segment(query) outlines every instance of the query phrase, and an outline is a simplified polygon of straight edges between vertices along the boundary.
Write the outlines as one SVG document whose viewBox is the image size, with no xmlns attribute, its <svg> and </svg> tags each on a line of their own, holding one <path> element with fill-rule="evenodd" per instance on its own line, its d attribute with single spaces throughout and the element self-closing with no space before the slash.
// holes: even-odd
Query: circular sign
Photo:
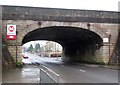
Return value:
<svg viewBox="0 0 120 85">
<path fill-rule="evenodd" d="M 11 32 L 13 32 L 15 30 L 14 26 L 9 26 L 8 30 Z"/>
</svg>

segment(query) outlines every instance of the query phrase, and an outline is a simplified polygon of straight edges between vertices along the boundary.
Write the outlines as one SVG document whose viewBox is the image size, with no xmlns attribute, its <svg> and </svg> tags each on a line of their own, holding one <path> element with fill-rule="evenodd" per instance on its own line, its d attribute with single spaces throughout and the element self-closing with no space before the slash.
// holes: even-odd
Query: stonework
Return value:
<svg viewBox="0 0 120 85">
<path fill-rule="evenodd" d="M 15 24 L 17 27 L 17 40 L 6 40 L 10 52 L 14 59 L 15 61 L 16 55 L 16 44 L 17 46 L 17 51 L 18 49 L 17 56 L 19 58 L 21 58 L 22 55 L 21 54 L 22 50 L 21 52 L 22 40 L 26 34 L 36 29 L 40 29 L 41 28 L 43 29 L 44 27 L 57 26 L 64 26 L 79 27 L 86 29 L 88 29 L 87 27 L 87 23 L 73 22 L 61 22 L 45 21 L 41 21 L 41 25 L 39 25 L 37 21 L 27 20 L 3 20 L 3 34 L 5 38 L 6 32 L 6 28 L 7 24 Z M 107 33 L 108 31 L 110 36 L 111 34 L 111 38 L 110 43 L 108 43 L 107 42 L 107 46 L 105 46 L 103 45 L 101 49 L 96 51 L 96 55 L 100 57 L 96 57 L 96 59 L 95 60 L 99 62 L 100 60 L 100 63 L 102 59 L 104 63 L 108 63 L 109 62 L 109 58 L 111 55 L 113 51 L 115 44 L 117 40 L 118 32 L 118 25 L 116 24 L 112 24 L 96 23 L 91 23 L 91 25 L 90 30 L 96 33 L 102 37 L 100 38 L 104 38 L 104 37 L 108 38 L 108 34 Z M 110 44 L 110 55 L 109 52 L 109 44 Z M 103 53 L 99 53 L 99 52 L 102 48 L 102 51 L 101 52 Z M 90 58 L 92 59 L 91 56 Z M 102 54 L 102 57 L 101 55 Z"/>
<path fill-rule="evenodd" d="M 6 46 L 8 46 L 9 51 L 14 60 L 16 61 L 16 55 L 17 57 L 19 62 L 21 62 L 22 50 L 22 41 L 23 39 L 28 33 L 37 29 L 43 29 L 46 27 L 57 26 L 61 26 L 76 27 L 86 29 L 91 31 L 97 34 L 102 38 L 109 38 L 110 40 L 109 42 L 105 43 L 103 43 L 103 45 L 100 49 L 96 50 L 95 57 L 86 55 L 87 56 L 83 58 L 83 60 L 93 62 L 102 62 L 106 64 L 108 64 L 110 59 L 112 56 L 115 49 L 117 38 L 118 40 L 118 25 L 119 27 L 118 21 L 118 17 L 116 12 L 112 12 L 94 11 L 89 11 L 69 10 L 51 9 L 54 12 L 48 11 L 48 9 L 31 8 L 17 7 L 10 7 L 14 9 L 12 10 L 8 7 L 3 6 L 3 14 L 2 29 L 2 33 L 4 40 L 5 38 Z M 17 39 L 15 40 L 7 40 L 6 37 L 6 26 L 9 24 L 13 24 L 17 26 Z M 18 9 L 22 9 L 19 13 L 18 14 Z M 90 28 L 88 28 L 88 23 L 90 23 Z M 10 14 L 6 12 L 11 10 Z M 38 11 L 34 10 L 37 9 Z M 49 13 L 46 13 L 47 11 Z M 78 61 L 80 59 L 79 57 Z M 44 11 L 45 9 L 46 11 Z M 16 51 L 17 49 L 17 53 Z M 23 10 L 23 13 L 22 11 Z"/>
</svg>

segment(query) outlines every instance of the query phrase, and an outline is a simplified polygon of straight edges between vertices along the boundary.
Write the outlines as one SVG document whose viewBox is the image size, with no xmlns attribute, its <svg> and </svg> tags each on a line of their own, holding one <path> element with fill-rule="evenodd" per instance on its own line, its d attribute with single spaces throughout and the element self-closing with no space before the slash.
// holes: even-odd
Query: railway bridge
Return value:
<svg viewBox="0 0 120 85">
<path fill-rule="evenodd" d="M 68 59 L 71 61 L 95 63 L 113 64 L 117 64 L 118 62 L 118 48 L 119 24 L 119 17 L 118 19 L 119 12 L 102 11 L 94 10 L 83 10 L 63 9 L 47 8 L 33 7 L 13 6 L 9 6 L 3 5 L 2 8 L 2 32 L 3 46 L 2 44 L 3 50 L 3 57 L 4 61 L 8 64 L 6 56 L 4 56 L 6 52 L 7 53 L 11 56 L 12 56 L 13 61 L 20 62 L 21 62 L 22 50 L 22 45 L 30 41 L 41 40 L 47 40 L 54 41 L 60 44 L 63 48 L 63 59 Z M 15 40 L 7 40 L 6 37 L 6 28 L 8 24 L 16 25 L 17 31 L 17 39 Z M 5 52 L 5 47 L 7 51 Z"/>
</svg>

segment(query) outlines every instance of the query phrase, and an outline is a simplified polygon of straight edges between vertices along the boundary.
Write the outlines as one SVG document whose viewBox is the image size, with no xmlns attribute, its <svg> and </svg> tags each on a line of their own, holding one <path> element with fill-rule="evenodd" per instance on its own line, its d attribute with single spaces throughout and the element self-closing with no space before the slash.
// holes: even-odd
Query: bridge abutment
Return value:
<svg viewBox="0 0 120 85">
<path fill-rule="evenodd" d="M 22 62 L 22 46 L 16 45 L 12 46 L 14 45 L 10 46 L 7 46 L 10 53 L 13 58 L 13 59 L 16 64 Z"/>
</svg>

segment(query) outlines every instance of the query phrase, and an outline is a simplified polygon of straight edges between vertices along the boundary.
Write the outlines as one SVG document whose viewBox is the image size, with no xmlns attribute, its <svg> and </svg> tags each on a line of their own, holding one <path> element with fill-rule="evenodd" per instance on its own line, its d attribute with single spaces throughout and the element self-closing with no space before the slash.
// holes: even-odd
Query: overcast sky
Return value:
<svg viewBox="0 0 120 85">
<path fill-rule="evenodd" d="M 30 47 L 31 44 L 34 46 L 38 43 L 43 46 L 45 46 L 47 41 L 45 40 L 35 40 L 37 41 L 32 41 L 24 44 L 23 46 L 28 47 Z"/>
<path fill-rule="evenodd" d="M 118 3 L 120 0 L 0 0 L 0 3 L 3 5 L 12 5 L 23 6 L 27 6 L 40 7 L 44 7 L 55 8 L 59 8 L 74 9 L 81 9 L 94 10 L 98 10 L 113 11 L 118 11 Z"/>
</svg>

